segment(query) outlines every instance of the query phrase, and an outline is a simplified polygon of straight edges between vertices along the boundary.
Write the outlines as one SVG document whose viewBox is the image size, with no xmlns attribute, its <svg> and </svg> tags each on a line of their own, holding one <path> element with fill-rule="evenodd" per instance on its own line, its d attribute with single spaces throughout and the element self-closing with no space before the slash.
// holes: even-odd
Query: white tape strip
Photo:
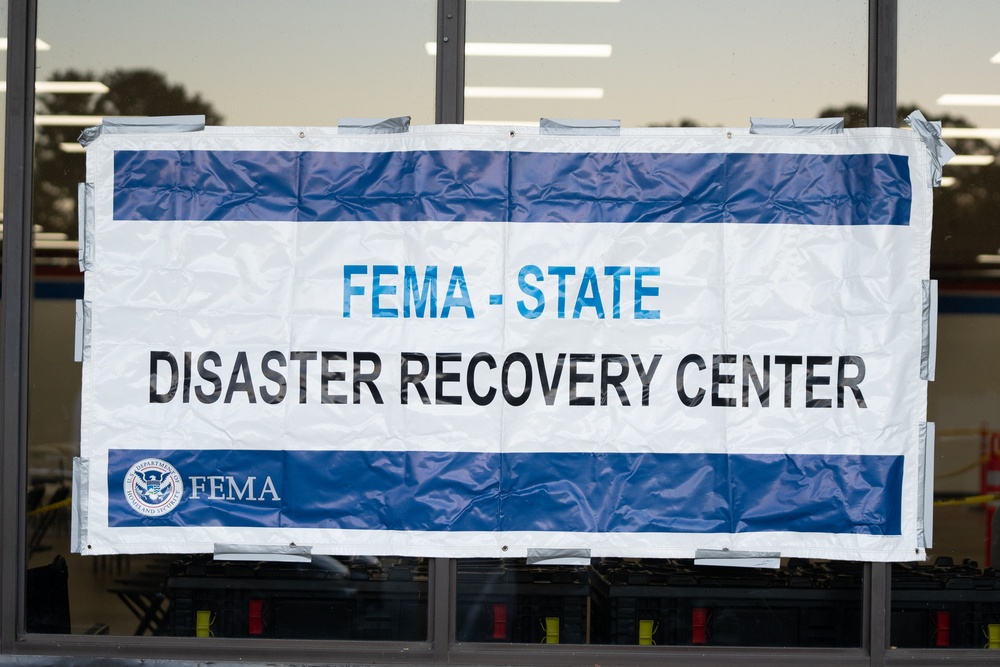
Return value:
<svg viewBox="0 0 1000 667">
<path fill-rule="evenodd" d="M 936 362 L 937 329 L 938 309 L 938 284 L 936 280 L 925 280 L 922 285 L 923 297 L 921 358 L 920 367 L 920 379 L 932 382 L 935 378 Z"/>
<path fill-rule="evenodd" d="M 95 215 L 94 208 L 94 183 L 78 183 L 78 237 L 79 241 L 78 258 L 80 271 L 86 271 L 91 269 L 93 265 L 94 252 L 93 233 Z"/>
<path fill-rule="evenodd" d="M 276 545 L 214 544 L 214 560 L 262 561 L 283 562 L 292 562 L 309 563 L 312 558 L 312 547 L 306 546 Z"/>
</svg>

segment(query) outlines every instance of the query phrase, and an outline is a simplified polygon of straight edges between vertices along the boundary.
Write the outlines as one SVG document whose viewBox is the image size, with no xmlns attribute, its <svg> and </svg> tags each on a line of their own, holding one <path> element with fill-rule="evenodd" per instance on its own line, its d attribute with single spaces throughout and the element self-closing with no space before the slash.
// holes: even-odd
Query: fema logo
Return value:
<svg viewBox="0 0 1000 667">
<path fill-rule="evenodd" d="M 160 459 L 150 458 L 138 462 L 130 468 L 124 479 L 124 495 L 131 507 L 139 514 L 152 517 L 163 516 L 176 508 L 182 498 L 183 484 L 180 474 L 172 465 Z"/>
</svg>

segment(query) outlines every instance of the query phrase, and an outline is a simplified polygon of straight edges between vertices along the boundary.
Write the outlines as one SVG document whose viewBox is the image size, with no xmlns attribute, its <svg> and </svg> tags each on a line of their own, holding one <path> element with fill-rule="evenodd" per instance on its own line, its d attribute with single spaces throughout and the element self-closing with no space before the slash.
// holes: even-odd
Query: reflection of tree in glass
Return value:
<svg viewBox="0 0 1000 667">
<path fill-rule="evenodd" d="M 993 163 L 983 166 L 945 167 L 945 175 L 956 177 L 953 185 L 938 188 L 934 191 L 932 243 L 932 266 L 938 270 L 975 266 L 977 255 L 997 253 L 1000 246 L 1000 225 L 996 222 L 1000 214 L 1000 165 Z M 997 150 L 986 140 L 970 138 L 946 138 L 948 145 L 959 155 L 977 155 L 996 156 Z M 867 109 L 860 105 L 823 109 L 819 117 L 844 117 L 846 127 L 865 127 L 867 120 Z M 974 128 L 965 118 L 948 115 L 936 116 L 922 110 L 928 120 L 940 121 L 944 128 Z M 919 107 L 914 104 L 897 105 L 897 127 L 907 127 L 904 118 Z"/>
<path fill-rule="evenodd" d="M 97 79 L 93 73 L 70 70 L 54 73 L 52 81 L 88 81 L 99 80 L 110 89 L 107 93 L 90 95 L 68 94 L 41 94 L 37 96 L 37 114 L 61 115 L 128 116 L 204 115 L 209 126 L 222 124 L 222 116 L 197 94 L 190 95 L 182 85 L 169 83 L 162 73 L 145 69 L 121 69 L 109 72 Z M 40 127 L 36 137 L 34 221 L 46 231 L 64 232 L 74 239 L 77 235 L 77 184 L 85 179 L 85 157 L 83 153 L 68 153 L 60 148 L 61 143 L 76 143 L 81 130 L 80 126 L 62 126 L 46 125 Z"/>
</svg>

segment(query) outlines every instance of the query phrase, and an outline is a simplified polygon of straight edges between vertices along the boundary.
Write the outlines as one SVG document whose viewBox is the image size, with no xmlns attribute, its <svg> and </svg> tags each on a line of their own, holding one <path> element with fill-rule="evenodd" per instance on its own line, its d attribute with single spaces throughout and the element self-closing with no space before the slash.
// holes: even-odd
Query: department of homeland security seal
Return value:
<svg viewBox="0 0 1000 667">
<path fill-rule="evenodd" d="M 131 507 L 138 513 L 145 516 L 156 517 L 165 515 L 177 507 L 182 497 L 183 483 L 179 472 L 169 463 L 160 459 L 148 458 L 138 462 L 130 468 L 124 479 L 124 495 Z"/>
</svg>

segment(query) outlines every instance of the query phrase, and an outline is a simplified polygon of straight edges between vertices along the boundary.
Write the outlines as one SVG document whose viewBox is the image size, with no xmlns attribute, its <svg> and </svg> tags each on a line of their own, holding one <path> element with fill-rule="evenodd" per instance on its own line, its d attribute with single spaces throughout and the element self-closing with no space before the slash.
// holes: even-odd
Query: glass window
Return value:
<svg viewBox="0 0 1000 667">
<path fill-rule="evenodd" d="M 786 559 L 779 570 L 698 566 L 691 561 L 608 558 L 577 566 L 529 565 L 523 560 L 459 560 L 457 571 L 456 639 L 462 642 L 687 646 L 854 647 L 861 645 L 862 564 Z"/>
<path fill-rule="evenodd" d="M 1000 248 L 1000 168 L 995 161 L 1000 138 L 1000 99 L 995 95 L 1000 66 L 1000 40 L 990 27 L 1000 22 L 1000 5 L 983 0 L 944 3 L 927 0 L 901 0 L 899 11 L 899 69 L 898 94 L 900 118 L 919 108 L 928 119 L 942 121 L 944 138 L 958 156 L 943 168 L 942 186 L 934 193 L 934 226 L 932 244 L 932 277 L 940 281 L 937 377 L 929 386 L 928 419 L 936 423 L 934 538 L 928 562 L 897 565 L 893 568 L 891 644 L 898 647 L 979 648 L 1000 646 L 1000 554 L 995 492 L 1000 491 L 1000 357 L 996 352 L 1000 335 Z"/>
<path fill-rule="evenodd" d="M 407 0 L 386 5 L 363 2 L 191 2 L 146 4 L 40 1 L 38 9 L 38 83 L 34 218 L 35 286 L 30 343 L 28 479 L 28 630 L 34 632 L 423 641 L 427 639 L 427 564 L 425 560 L 352 556 L 313 558 L 312 563 L 216 562 L 209 556 L 178 554 L 84 557 L 69 553 L 70 524 L 69 505 L 72 460 L 79 452 L 81 366 L 74 362 L 75 299 L 83 297 L 83 278 L 77 267 L 77 184 L 85 179 L 84 150 L 77 140 L 82 129 L 99 123 L 102 116 L 204 114 L 208 124 L 335 126 L 340 118 L 411 116 L 413 124 L 434 122 L 435 65 L 423 46 L 436 35 L 435 3 L 430 0 Z"/>
<path fill-rule="evenodd" d="M 807 1 L 779 0 L 752 3 L 631 0 L 624 2 L 495 2 L 485 0 L 468 3 L 466 122 L 538 123 L 539 118 L 621 119 L 623 126 L 748 126 L 750 117 L 816 117 L 822 109 L 866 104 L 868 0 Z"/>
</svg>

